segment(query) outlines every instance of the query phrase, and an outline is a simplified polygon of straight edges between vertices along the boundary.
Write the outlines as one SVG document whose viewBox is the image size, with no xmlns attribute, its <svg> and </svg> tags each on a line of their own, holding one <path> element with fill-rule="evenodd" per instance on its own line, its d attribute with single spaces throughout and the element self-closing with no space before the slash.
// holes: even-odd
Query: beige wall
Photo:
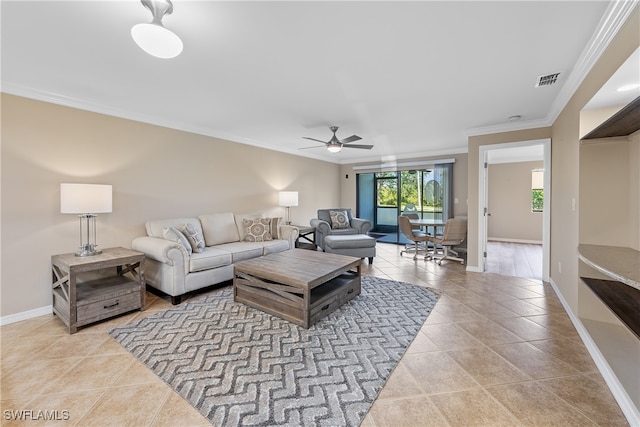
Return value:
<svg viewBox="0 0 640 427">
<path fill-rule="evenodd" d="M 299 191 L 299 206 L 291 208 L 294 223 L 308 224 L 318 208 L 340 204 L 339 165 L 286 154 L 213 138 L 2 94 L 1 188 L 2 192 L 1 241 L 1 291 L 0 316 L 6 316 L 48 306 L 51 302 L 50 255 L 76 251 L 79 236 L 77 216 L 60 214 L 59 184 L 65 182 L 113 184 L 113 213 L 98 216 L 98 244 L 102 247 L 120 246 L 129 247 L 133 238 L 144 233 L 144 222 L 149 219 L 179 216 L 195 216 L 202 213 L 228 211 L 247 213 L 272 209 L 276 215 L 284 215 L 284 209 L 277 206 L 277 191 L 283 189 Z"/>
<path fill-rule="evenodd" d="M 491 164 L 488 168 L 488 207 L 491 214 L 488 220 L 488 240 L 494 240 L 538 243 L 542 243 L 542 234 L 543 216 L 542 212 L 531 212 L 531 196 L 532 170 L 543 168 L 543 161 L 534 162 L 526 162 Z"/>
<path fill-rule="evenodd" d="M 453 170 L 453 180 L 454 216 L 467 216 L 467 197 L 468 199 L 467 185 L 468 155 L 465 153 L 445 156 L 421 157 L 408 159 L 404 159 L 398 162 L 431 161 L 446 159 L 455 159 Z M 366 163 L 348 164 L 342 165 L 340 174 L 341 186 L 341 203 L 342 207 L 351 207 L 355 213 L 356 203 L 356 174 L 360 171 L 354 171 L 353 167 L 357 165 L 360 166 L 376 163 Z"/>
<path fill-rule="evenodd" d="M 637 230 L 638 216 L 634 215 L 633 207 L 637 200 L 638 183 L 636 178 L 635 185 L 630 186 L 632 173 L 637 174 L 638 164 L 637 157 L 632 156 L 632 145 L 626 140 L 614 141 L 608 140 L 599 142 L 593 142 L 583 143 L 580 149 L 580 199 L 579 241 L 583 244 L 590 244 L 633 247 L 637 242 L 637 234 L 629 231 Z"/>
<path fill-rule="evenodd" d="M 638 7 L 621 29 L 582 83 L 553 125 L 552 136 L 551 250 L 550 275 L 574 313 L 578 313 L 578 268 L 577 247 L 579 243 L 579 211 L 583 209 L 579 196 L 579 185 L 580 111 L 620 66 L 640 45 L 640 13 Z M 573 210 L 573 199 L 577 207 Z"/>
</svg>

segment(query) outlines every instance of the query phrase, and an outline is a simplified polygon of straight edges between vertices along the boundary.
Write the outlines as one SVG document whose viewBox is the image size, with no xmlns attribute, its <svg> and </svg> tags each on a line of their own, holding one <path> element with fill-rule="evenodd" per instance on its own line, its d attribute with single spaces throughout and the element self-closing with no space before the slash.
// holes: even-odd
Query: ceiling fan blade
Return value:
<svg viewBox="0 0 640 427">
<path fill-rule="evenodd" d="M 309 147 L 305 147 L 297 148 L 301 150 L 305 149 L 320 148 L 324 148 L 324 146 L 313 146 Z"/>
<path fill-rule="evenodd" d="M 314 138 L 308 137 L 302 137 L 302 138 L 314 141 L 319 142 L 326 145 L 328 143 L 325 141 L 319 140 Z"/>
<path fill-rule="evenodd" d="M 363 139 L 362 138 L 356 135 L 352 135 L 352 136 L 346 138 L 342 140 L 340 140 L 340 143 L 348 143 L 356 141 Z"/>
<path fill-rule="evenodd" d="M 351 148 L 368 149 L 372 149 L 373 147 L 373 145 L 355 144 L 349 144 L 347 145 L 343 145 L 343 148 Z"/>
</svg>

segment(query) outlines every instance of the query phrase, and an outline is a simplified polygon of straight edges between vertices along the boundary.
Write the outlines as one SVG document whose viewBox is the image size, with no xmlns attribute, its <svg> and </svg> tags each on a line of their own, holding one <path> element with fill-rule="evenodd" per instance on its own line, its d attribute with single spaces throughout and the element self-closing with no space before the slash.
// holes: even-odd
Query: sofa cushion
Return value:
<svg viewBox="0 0 640 427">
<path fill-rule="evenodd" d="M 263 247 L 262 243 L 256 242 L 257 243 L 249 242 L 233 242 L 216 246 L 216 248 L 231 253 L 232 262 L 236 263 L 235 262 L 247 259 L 255 258 L 263 255 Z"/>
<path fill-rule="evenodd" d="M 271 240 L 273 241 L 261 242 L 261 244 L 263 247 L 263 255 L 269 255 L 267 254 L 282 252 L 290 249 L 289 240 Z"/>
<path fill-rule="evenodd" d="M 176 227 L 170 226 L 172 227 L 167 227 L 163 228 L 163 238 L 169 240 L 184 246 L 190 256 L 193 251 L 192 247 L 186 236 L 180 231 Z"/>
<path fill-rule="evenodd" d="M 273 239 L 270 227 L 271 223 L 270 219 L 266 218 L 256 218 L 252 219 L 242 219 L 243 227 L 243 240 L 249 242 L 258 242 L 271 241 Z"/>
<path fill-rule="evenodd" d="M 210 246 L 240 241 L 240 237 L 238 232 L 233 213 L 228 212 L 226 213 L 218 213 L 202 215 L 198 217 L 202 225 L 206 246 Z"/>
<path fill-rule="evenodd" d="M 202 253 L 194 253 L 190 258 L 190 272 L 196 272 L 229 265 L 232 263 L 232 254 L 227 251 L 221 250 L 216 247 L 207 247 Z"/>
<path fill-rule="evenodd" d="M 202 233 L 202 229 L 200 221 L 198 218 L 188 217 L 177 218 L 146 221 L 145 226 L 147 235 L 153 237 L 164 238 L 163 233 L 163 228 L 173 227 L 177 227 L 187 223 L 192 225 L 198 230 Z"/>
<path fill-rule="evenodd" d="M 331 229 L 342 229 L 349 228 L 350 226 L 349 218 L 346 210 L 330 210 L 331 224 Z"/>
<path fill-rule="evenodd" d="M 194 253 L 199 253 L 203 252 L 205 248 L 205 244 L 203 236 L 201 231 L 189 223 L 185 223 L 176 227 L 178 231 L 182 232 L 186 237 Z"/>
</svg>

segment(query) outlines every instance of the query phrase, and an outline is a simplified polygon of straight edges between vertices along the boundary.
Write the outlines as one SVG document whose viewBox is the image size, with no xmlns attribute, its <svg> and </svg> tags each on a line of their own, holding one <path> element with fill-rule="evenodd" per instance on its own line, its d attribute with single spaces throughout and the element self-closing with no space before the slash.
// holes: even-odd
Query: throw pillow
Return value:
<svg viewBox="0 0 640 427">
<path fill-rule="evenodd" d="M 331 222 L 331 227 L 334 229 L 340 229 L 349 228 L 350 226 L 348 215 L 346 210 L 334 211 L 330 211 Z"/>
<path fill-rule="evenodd" d="M 188 240 L 184 234 L 174 227 L 164 227 L 163 230 L 163 237 L 168 240 L 175 242 L 183 246 L 187 251 L 190 256 L 193 251 L 192 247 Z"/>
<path fill-rule="evenodd" d="M 270 222 L 270 232 L 273 239 L 278 239 L 280 238 L 279 231 L 279 227 L 282 220 L 282 218 L 280 217 L 276 217 L 272 218 L 267 218 Z"/>
<path fill-rule="evenodd" d="M 269 218 L 257 218 L 253 219 L 243 219 L 244 240 L 250 242 L 261 242 L 274 240 L 273 239 L 270 229 L 271 227 L 271 222 Z"/>
<path fill-rule="evenodd" d="M 203 252 L 205 248 L 205 244 L 203 236 L 201 234 L 192 224 L 186 223 L 176 228 L 184 234 L 189 242 L 192 249 L 194 253 L 199 253 Z"/>
</svg>

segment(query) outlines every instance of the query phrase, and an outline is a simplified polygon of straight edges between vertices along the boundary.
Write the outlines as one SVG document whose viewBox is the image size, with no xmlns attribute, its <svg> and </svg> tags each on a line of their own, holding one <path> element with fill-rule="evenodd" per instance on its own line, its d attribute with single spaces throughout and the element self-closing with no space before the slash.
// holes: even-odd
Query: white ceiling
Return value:
<svg viewBox="0 0 640 427">
<path fill-rule="evenodd" d="M 185 51 L 175 59 L 156 59 L 139 50 L 130 37 L 131 26 L 151 20 L 151 13 L 138 1 L 2 1 L 2 91 L 15 94 L 339 163 L 401 159 L 420 156 L 466 152 L 468 135 L 490 131 L 549 126 L 594 60 L 587 55 L 603 33 L 601 19 L 611 14 L 612 2 L 590 1 L 500 1 L 496 2 L 418 1 L 317 1 L 200 1 L 174 0 L 174 14 L 164 17 L 164 24 L 182 38 Z M 339 125 L 339 139 L 356 133 L 364 139 L 358 143 L 376 145 L 372 150 L 345 149 L 334 155 L 322 147 L 300 150 L 313 144 L 302 136 L 329 140 L 329 125 Z M 538 76 L 561 72 L 558 84 L 547 87 L 533 87 Z M 513 114 L 523 116 L 519 121 L 508 121 Z"/>
<path fill-rule="evenodd" d="M 640 48 L 638 48 L 619 68 L 584 107 L 583 110 L 588 110 L 597 109 L 615 106 L 623 107 L 632 101 L 640 95 Z M 620 89 L 633 83 L 638 84 L 637 88 L 621 91 Z"/>
</svg>

